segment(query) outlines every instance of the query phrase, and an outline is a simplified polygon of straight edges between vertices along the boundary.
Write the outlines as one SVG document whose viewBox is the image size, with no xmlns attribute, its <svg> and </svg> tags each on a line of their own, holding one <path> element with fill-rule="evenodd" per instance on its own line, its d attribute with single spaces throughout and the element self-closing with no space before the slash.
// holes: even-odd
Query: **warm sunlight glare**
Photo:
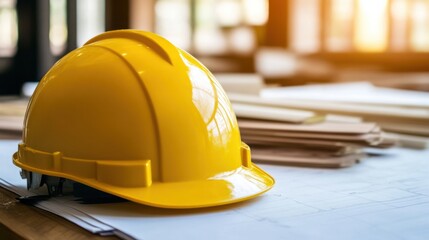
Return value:
<svg viewBox="0 0 429 240">
<path fill-rule="evenodd" d="M 352 25 L 354 13 L 353 9 L 354 5 L 354 0 L 331 0 L 331 8 L 329 13 L 327 17 L 327 32 L 326 47 L 329 51 L 338 52 L 344 51 L 348 51 L 352 49 L 352 43 L 351 39 L 352 33 L 352 29 L 350 26 Z"/>
<path fill-rule="evenodd" d="M 0 0 L 0 57 L 10 57 L 14 55 L 16 51 L 16 48 L 18 35 L 17 16 L 15 6 L 16 2 L 13 0 Z"/>
<path fill-rule="evenodd" d="M 243 2 L 245 22 L 251 25 L 261 25 L 265 24 L 268 18 L 268 1 L 266 0 L 244 0 Z"/>
<path fill-rule="evenodd" d="M 67 41 L 67 11 L 66 7 L 67 3 L 66 0 L 50 0 L 50 32 L 49 30 L 50 48 L 52 53 L 57 56 L 61 54 L 65 50 Z"/>
<path fill-rule="evenodd" d="M 354 37 L 355 46 L 357 50 L 362 51 L 373 52 L 377 52 L 384 51 L 387 47 L 388 42 L 387 35 L 387 23 L 388 19 L 387 10 L 387 6 L 388 0 L 358 0 L 358 9 L 355 24 L 356 33 Z"/>
<path fill-rule="evenodd" d="M 412 9 L 411 22 L 411 45 L 413 50 L 418 51 L 429 51 L 429 30 L 428 32 L 429 26 L 429 1 L 425 0 L 418 0 L 413 2 Z"/>
<path fill-rule="evenodd" d="M 290 38 L 291 42 L 291 48 L 297 52 L 304 53 L 310 53 L 317 52 L 320 47 L 320 28 L 319 24 L 320 16 L 320 1 L 316 0 L 291 0 L 291 9 L 293 9 L 289 12 L 291 19 L 291 34 Z"/>
<path fill-rule="evenodd" d="M 390 35 L 391 41 L 391 47 L 393 51 L 403 51 L 407 49 L 407 32 L 409 5 L 409 0 L 392 0 L 391 5 L 391 16 L 392 26 Z"/>
</svg>

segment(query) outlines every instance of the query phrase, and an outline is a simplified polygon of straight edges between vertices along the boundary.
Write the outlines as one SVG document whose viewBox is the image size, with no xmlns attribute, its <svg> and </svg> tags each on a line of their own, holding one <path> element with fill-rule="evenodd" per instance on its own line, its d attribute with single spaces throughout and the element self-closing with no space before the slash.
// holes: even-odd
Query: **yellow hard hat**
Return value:
<svg viewBox="0 0 429 240">
<path fill-rule="evenodd" d="M 190 55 L 156 34 L 133 30 L 121 30 L 103 33 L 91 39 L 82 47 L 71 52 L 57 62 L 43 78 L 31 98 L 25 117 L 23 140 L 13 158 L 13 163 L 25 171 L 68 179 L 125 199 L 152 206 L 170 208 L 193 208 L 219 205 L 241 201 L 257 196 L 270 189 L 274 183 L 274 179 L 251 162 L 249 147 L 241 141 L 235 114 L 225 93 L 214 77 L 203 65 Z"/>
</svg>

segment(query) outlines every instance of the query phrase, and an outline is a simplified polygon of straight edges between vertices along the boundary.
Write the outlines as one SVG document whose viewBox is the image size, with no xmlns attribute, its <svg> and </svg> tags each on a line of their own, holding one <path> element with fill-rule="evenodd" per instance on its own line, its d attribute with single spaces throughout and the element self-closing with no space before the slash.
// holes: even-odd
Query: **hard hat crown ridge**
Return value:
<svg viewBox="0 0 429 240">
<path fill-rule="evenodd" d="M 120 30 L 103 33 L 89 40 L 84 46 L 69 53 L 53 66 L 40 82 L 29 104 L 25 119 L 23 140 L 13 158 L 14 163 L 26 171 L 73 180 L 91 187 L 138 203 L 167 208 L 191 208 L 213 206 L 241 201 L 257 196 L 270 189 L 274 183 L 273 178 L 251 162 L 250 149 L 241 140 L 236 118 L 226 94 L 213 75 L 198 61 L 190 55 L 156 34 L 133 30 Z"/>
</svg>

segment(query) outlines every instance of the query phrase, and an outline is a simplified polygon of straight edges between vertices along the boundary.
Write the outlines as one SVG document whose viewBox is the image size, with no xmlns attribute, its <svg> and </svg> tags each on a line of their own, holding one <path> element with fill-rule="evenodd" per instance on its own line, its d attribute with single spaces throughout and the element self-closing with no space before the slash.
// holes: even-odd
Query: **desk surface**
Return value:
<svg viewBox="0 0 429 240">
<path fill-rule="evenodd" d="M 274 175 L 277 181 L 276 185 L 273 189 L 257 199 L 239 204 L 197 211 L 190 210 L 178 211 L 157 209 L 131 203 L 105 204 L 91 206 L 74 203 L 74 207 L 111 226 L 115 226 L 119 230 L 137 238 L 150 239 L 191 239 L 203 237 L 207 239 L 332 239 L 429 239 L 429 150 L 421 151 L 406 149 L 383 150 L 381 155 L 372 157 L 353 167 L 341 169 L 317 169 L 267 165 L 261 165 L 264 169 Z M 91 236 L 66 221 L 36 209 L 7 200 L 1 201 L 0 222 L 21 235 L 30 236 L 41 233 L 48 234 L 54 238 L 60 234 L 66 238 L 86 238 Z M 0 163 L 11 159 L 2 159 L 7 155 L 0 153 Z M 0 140 L 0 150 L 5 146 Z"/>
<path fill-rule="evenodd" d="M 112 239 L 120 239 L 114 236 L 104 237 L 94 235 L 87 231 L 64 219 L 46 211 L 19 203 L 14 199 L 18 196 L 0 187 L 0 239 L 35 239 L 39 238 L 48 239 L 101 239 L 105 240 Z"/>
</svg>

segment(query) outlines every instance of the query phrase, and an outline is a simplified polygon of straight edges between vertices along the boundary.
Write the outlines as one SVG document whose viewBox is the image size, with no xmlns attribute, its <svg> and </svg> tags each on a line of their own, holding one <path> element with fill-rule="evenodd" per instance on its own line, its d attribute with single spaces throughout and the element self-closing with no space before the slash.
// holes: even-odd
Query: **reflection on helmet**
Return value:
<svg viewBox="0 0 429 240">
<path fill-rule="evenodd" d="M 193 208 L 219 205 L 241 201 L 254 197 L 270 189 L 274 183 L 273 178 L 252 163 L 248 146 L 241 142 L 238 126 L 228 98 L 212 74 L 199 62 L 189 54 L 157 35 L 142 31 L 121 30 L 104 33 L 91 39 L 82 47 L 71 52 L 56 63 L 40 82 L 29 104 L 25 121 L 23 140 L 13 158 L 14 163 L 26 172 L 37 176 L 42 175 L 70 180 L 134 202 L 165 208 Z M 40 182 L 30 183 L 30 187 L 40 186 Z"/>
</svg>

